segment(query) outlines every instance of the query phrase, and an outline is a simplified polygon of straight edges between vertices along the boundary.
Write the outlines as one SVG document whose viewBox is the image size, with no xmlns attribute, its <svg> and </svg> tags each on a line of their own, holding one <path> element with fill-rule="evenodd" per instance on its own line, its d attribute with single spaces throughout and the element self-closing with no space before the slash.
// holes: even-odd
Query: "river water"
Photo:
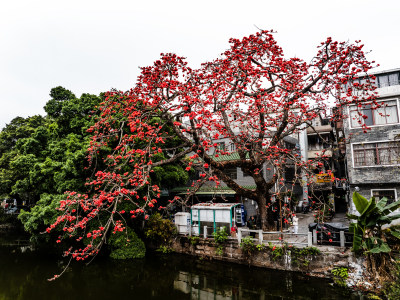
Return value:
<svg viewBox="0 0 400 300">
<path fill-rule="evenodd" d="M 187 256 L 174 254 L 170 255 L 150 255 L 144 259 L 132 261 L 117 261 L 110 259 L 96 259 L 88 265 L 74 263 L 63 276 L 55 281 L 50 282 L 46 280 L 61 270 L 63 264 L 53 256 L 49 256 L 43 253 L 27 251 L 22 253 L 20 248 L 2 246 L 0 250 L 0 300 L 71 299 L 180 299 L 217 300 L 242 299 L 360 299 L 360 297 L 342 289 L 332 287 L 327 280 L 313 278 L 297 273 L 269 270 L 215 261 L 200 260 Z"/>
</svg>

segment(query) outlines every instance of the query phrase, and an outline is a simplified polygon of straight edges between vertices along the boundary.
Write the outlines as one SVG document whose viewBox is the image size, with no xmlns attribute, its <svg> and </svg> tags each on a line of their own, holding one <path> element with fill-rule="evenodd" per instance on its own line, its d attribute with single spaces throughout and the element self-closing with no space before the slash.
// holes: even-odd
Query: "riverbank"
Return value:
<svg viewBox="0 0 400 300">
<path fill-rule="evenodd" d="M 194 256 L 204 260 L 215 260 L 275 270 L 286 271 L 300 272 L 310 276 L 334 280 L 335 276 L 333 275 L 332 270 L 340 268 L 347 270 L 348 279 L 345 280 L 347 287 L 365 290 L 372 290 L 373 288 L 364 278 L 365 267 L 362 260 L 356 258 L 349 248 L 332 247 L 328 246 L 307 247 L 302 249 L 288 246 L 284 244 L 280 245 L 266 245 L 263 247 L 256 247 L 250 252 L 246 251 L 240 247 L 236 239 L 229 239 L 223 246 L 223 251 L 218 251 L 218 245 L 216 245 L 213 239 L 206 239 L 197 237 L 179 236 L 173 242 L 172 247 L 175 252 Z"/>
</svg>

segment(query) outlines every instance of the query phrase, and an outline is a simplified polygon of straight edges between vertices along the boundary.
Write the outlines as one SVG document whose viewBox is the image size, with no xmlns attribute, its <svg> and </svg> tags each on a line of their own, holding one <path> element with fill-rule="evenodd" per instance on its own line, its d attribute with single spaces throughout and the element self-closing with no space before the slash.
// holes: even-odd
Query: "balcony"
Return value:
<svg viewBox="0 0 400 300">
<path fill-rule="evenodd" d="M 324 125 L 316 126 L 312 128 L 311 127 L 307 128 L 307 134 L 312 134 L 316 132 L 319 133 L 328 133 L 332 131 L 333 131 L 332 127 L 329 123 L 328 125 Z"/>
</svg>

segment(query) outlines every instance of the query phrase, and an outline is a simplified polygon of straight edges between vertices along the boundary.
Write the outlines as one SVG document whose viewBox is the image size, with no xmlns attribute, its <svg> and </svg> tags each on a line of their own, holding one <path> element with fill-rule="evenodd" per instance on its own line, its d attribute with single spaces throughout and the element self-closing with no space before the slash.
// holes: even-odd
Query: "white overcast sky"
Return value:
<svg viewBox="0 0 400 300">
<path fill-rule="evenodd" d="M 99 94 L 112 88 L 126 90 L 134 86 L 140 67 L 149 65 L 158 58 L 161 52 L 173 52 L 186 57 L 190 67 L 198 67 L 202 62 L 214 59 L 229 46 L 227 41 L 231 37 L 239 38 L 254 33 L 259 28 L 277 30 L 275 37 L 287 56 L 296 56 L 308 61 L 316 52 L 316 46 L 329 36 L 339 41 L 352 41 L 360 39 L 371 52 L 368 57 L 381 65 L 380 70 L 400 67 L 400 28 L 399 23 L 400 1 L 355 0 L 317 1 L 223 0 L 182 1 L 174 0 L 108 0 L 89 0 L 49 1 L 14 0 L 0 2 L 0 129 L 17 116 L 25 117 L 44 113 L 43 107 L 49 99 L 50 89 L 60 85 L 74 92 L 78 97 L 83 93 Z"/>
</svg>

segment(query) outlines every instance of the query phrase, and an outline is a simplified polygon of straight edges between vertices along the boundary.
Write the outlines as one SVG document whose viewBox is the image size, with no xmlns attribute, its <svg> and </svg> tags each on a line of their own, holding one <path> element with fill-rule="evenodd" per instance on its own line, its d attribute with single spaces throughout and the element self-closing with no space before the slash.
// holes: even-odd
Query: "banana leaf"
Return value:
<svg viewBox="0 0 400 300">
<path fill-rule="evenodd" d="M 385 215 L 387 215 L 400 207 L 400 201 L 395 201 L 397 202 L 394 202 L 388 205 L 382 210 L 382 214 Z"/>
<path fill-rule="evenodd" d="M 388 201 L 386 197 L 384 197 L 380 200 L 379 200 L 377 204 L 376 205 L 376 206 L 381 213 L 386 206 L 387 202 Z"/>
<path fill-rule="evenodd" d="M 363 211 L 364 212 L 370 202 L 365 198 L 356 192 L 354 192 L 353 195 L 353 201 L 357 210 L 361 215 Z"/>
<path fill-rule="evenodd" d="M 368 216 L 376 211 L 377 211 L 375 199 L 373 196 L 368 202 L 367 206 L 363 212 L 361 213 L 361 217 L 368 218 Z"/>
<path fill-rule="evenodd" d="M 391 222 L 392 221 L 400 218 L 400 214 L 396 214 L 394 215 L 388 216 L 388 218 L 390 221 Z"/>
<path fill-rule="evenodd" d="M 391 250 L 387 243 L 381 243 L 383 244 L 374 245 L 376 246 L 368 251 L 371 253 L 379 253 L 383 252 L 387 253 L 391 251 Z"/>
<path fill-rule="evenodd" d="M 390 230 L 391 235 L 399 239 L 400 239 L 400 232 L 396 230 Z"/>
<path fill-rule="evenodd" d="M 359 216 L 352 214 L 348 214 L 346 215 L 348 219 L 358 220 Z"/>
<path fill-rule="evenodd" d="M 353 237 L 353 251 L 357 253 L 358 252 L 362 249 L 362 235 L 357 234 L 355 233 Z"/>
</svg>

